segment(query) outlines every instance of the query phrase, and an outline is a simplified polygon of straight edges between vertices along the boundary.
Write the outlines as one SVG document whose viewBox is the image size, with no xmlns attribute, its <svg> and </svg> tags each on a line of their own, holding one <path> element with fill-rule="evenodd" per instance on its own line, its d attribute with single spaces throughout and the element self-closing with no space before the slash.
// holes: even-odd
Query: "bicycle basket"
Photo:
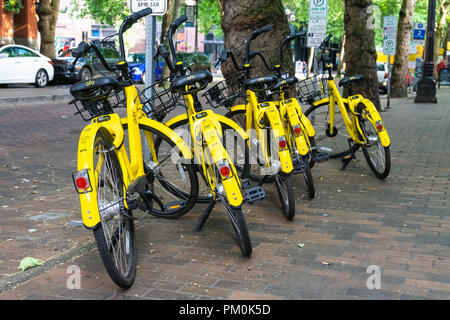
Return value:
<svg viewBox="0 0 450 320">
<path fill-rule="evenodd" d="M 302 80 L 298 82 L 296 87 L 297 91 L 297 95 L 301 103 L 312 105 L 315 102 L 324 98 L 328 96 L 328 80 L 325 76 L 321 75 L 315 75 L 315 76 Z"/>
<path fill-rule="evenodd" d="M 171 92 L 169 83 L 170 83 L 169 77 L 168 79 L 163 79 L 146 88 L 141 92 L 140 97 L 144 112 L 151 118 L 161 122 L 166 116 L 170 112 L 175 109 L 181 98 L 180 96 Z"/>
<path fill-rule="evenodd" d="M 245 99 L 245 91 L 244 87 L 245 77 L 245 73 L 239 73 L 229 77 L 222 81 L 221 81 L 206 91 L 202 96 L 206 98 L 206 103 L 210 105 L 212 108 L 216 108 L 220 106 L 223 106 L 227 108 L 231 108 L 235 104 L 235 100 L 239 98 Z"/>
<path fill-rule="evenodd" d="M 100 78 L 95 78 L 87 82 L 81 81 L 76 83 L 71 87 L 70 92 L 75 99 L 69 102 L 69 105 L 74 104 L 78 111 L 74 115 L 80 114 L 84 121 L 88 121 L 105 114 L 113 113 L 113 108 L 122 106 L 125 101 L 124 95 L 122 87 L 114 78 L 102 77 Z"/>
</svg>

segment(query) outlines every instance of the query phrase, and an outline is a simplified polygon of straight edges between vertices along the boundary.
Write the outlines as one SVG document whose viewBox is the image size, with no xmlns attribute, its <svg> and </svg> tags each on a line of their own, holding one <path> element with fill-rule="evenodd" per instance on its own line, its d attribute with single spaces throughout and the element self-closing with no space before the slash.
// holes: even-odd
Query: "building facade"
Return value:
<svg viewBox="0 0 450 320">
<path fill-rule="evenodd" d="M 22 0 L 23 9 L 18 14 L 14 14 L 4 8 L 4 0 L 0 1 L 0 45 L 13 43 L 25 45 L 36 49 L 38 45 L 38 33 L 37 22 L 38 20 L 36 12 L 36 0 Z"/>
</svg>

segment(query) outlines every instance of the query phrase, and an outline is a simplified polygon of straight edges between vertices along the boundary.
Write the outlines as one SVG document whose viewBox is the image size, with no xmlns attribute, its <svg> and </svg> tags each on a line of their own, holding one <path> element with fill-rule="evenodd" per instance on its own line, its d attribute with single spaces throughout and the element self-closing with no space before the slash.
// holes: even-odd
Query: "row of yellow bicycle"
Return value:
<svg viewBox="0 0 450 320">
<path fill-rule="evenodd" d="M 355 152 L 361 147 L 370 167 L 378 178 L 384 179 L 390 171 L 389 137 L 374 104 L 360 95 L 351 95 L 344 99 L 335 85 L 326 55 L 321 54 L 320 62 L 325 72 L 301 81 L 291 75 L 283 73 L 283 49 L 301 34 L 296 34 L 285 38 L 280 45 L 280 59 L 277 65 L 269 66 L 261 51 L 251 51 L 251 41 L 272 29 L 269 25 L 253 31 L 246 40 L 242 64 L 238 64 L 232 51 L 225 50 L 217 63 L 231 63 L 235 70 L 232 76 L 212 86 L 213 77 L 208 70 L 186 74 L 187 66 L 177 59 L 172 39 L 178 27 L 188 19 L 184 15 L 171 24 L 164 41 L 157 49 L 157 55 L 161 56 L 170 70 L 170 77 L 139 92 L 131 79 L 125 57 L 123 34 L 139 19 L 151 13 L 151 9 L 145 9 L 126 18 L 116 34 L 105 39 L 105 44 L 116 36 L 122 60 L 118 65 L 109 65 L 95 44 L 84 42 L 71 54 L 77 59 L 92 49 L 107 71 L 116 73 L 117 77 L 102 77 L 74 84 L 71 89 L 77 111 L 89 123 L 83 130 L 79 141 L 77 171 L 73 173 L 74 184 L 80 196 L 82 216 L 85 227 L 92 230 L 106 269 L 113 281 L 120 287 L 127 288 L 133 284 L 136 273 L 136 255 L 134 221 L 148 214 L 171 219 L 179 218 L 187 213 L 198 203 L 208 203 L 193 231 L 200 231 L 217 203 L 223 203 L 243 255 L 249 257 L 252 252 L 252 244 L 242 209 L 243 205 L 265 199 L 264 184 L 274 183 L 278 192 L 282 212 L 288 220 L 292 220 L 296 214 L 294 187 L 296 175 L 302 175 L 310 199 L 316 195 L 311 168 L 318 162 L 337 157 L 344 157 L 343 169 L 355 156 Z M 252 77 L 252 66 L 258 58 L 273 75 Z M 342 79 L 339 85 L 351 89 L 355 82 L 364 80 L 361 75 Z M 184 108 L 182 113 L 169 119 L 165 119 L 177 107 Z M 119 107 L 126 107 L 126 116 L 120 116 L 116 112 Z M 303 112 L 300 103 L 307 104 L 310 108 Z M 136 209 L 140 209 L 141 217 L 135 217 Z M 322 54 L 328 38 L 320 48 Z"/>
</svg>

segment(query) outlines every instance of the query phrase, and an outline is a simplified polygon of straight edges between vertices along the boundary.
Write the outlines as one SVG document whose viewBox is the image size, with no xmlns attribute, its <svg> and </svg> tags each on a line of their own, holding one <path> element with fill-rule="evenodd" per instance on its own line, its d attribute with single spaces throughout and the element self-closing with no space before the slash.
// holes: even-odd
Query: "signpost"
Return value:
<svg viewBox="0 0 450 320">
<path fill-rule="evenodd" d="M 423 40 L 425 39 L 426 31 L 426 27 L 425 23 L 415 23 L 414 26 L 413 39 L 416 40 Z"/>
<path fill-rule="evenodd" d="M 396 50 L 397 23 L 397 16 L 385 16 L 384 19 L 384 24 L 383 28 L 384 32 L 383 43 L 383 53 L 388 56 L 388 79 L 387 108 L 390 108 L 390 100 L 391 78 L 391 56 L 395 56 Z"/>
<path fill-rule="evenodd" d="M 308 33 L 307 36 L 307 47 L 314 48 L 318 48 L 324 39 L 326 35 L 327 16 L 328 10 L 328 0 L 310 0 L 309 11 Z"/>
</svg>

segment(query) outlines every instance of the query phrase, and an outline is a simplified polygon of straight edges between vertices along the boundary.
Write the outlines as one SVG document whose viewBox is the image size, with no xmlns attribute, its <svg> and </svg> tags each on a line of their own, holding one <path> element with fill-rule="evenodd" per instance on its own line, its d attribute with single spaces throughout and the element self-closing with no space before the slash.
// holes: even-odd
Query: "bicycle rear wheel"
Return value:
<svg viewBox="0 0 450 320">
<path fill-rule="evenodd" d="M 101 221 L 97 228 L 93 231 L 100 255 L 107 271 L 111 278 L 119 287 L 128 288 L 133 284 L 135 277 L 137 256 L 136 258 L 135 235 L 134 224 L 131 211 L 126 209 L 124 205 L 124 187 L 122 171 L 116 154 L 110 139 L 106 138 L 99 132 L 95 141 L 94 164 L 96 181 L 95 185 Z"/>
<path fill-rule="evenodd" d="M 329 103 L 323 103 L 318 105 L 309 107 L 304 114 L 310 121 L 316 131 L 316 135 L 314 139 L 315 146 L 317 147 L 317 151 L 328 153 L 330 158 L 341 158 L 351 153 L 349 142 L 350 136 L 347 131 L 344 121 L 337 108 L 336 111 L 333 132 L 331 133 L 329 122 Z"/>
<path fill-rule="evenodd" d="M 377 178 L 381 179 L 385 179 L 389 175 L 391 164 L 390 147 L 383 147 L 379 138 L 377 130 L 371 122 L 362 116 L 361 115 L 358 119 L 361 129 L 365 136 L 368 143 L 362 147 L 365 158 L 370 168 Z"/>
<path fill-rule="evenodd" d="M 275 177 L 275 181 L 276 187 L 278 192 L 282 207 L 283 214 L 285 215 L 288 220 L 293 220 L 295 213 L 295 200 L 294 191 L 292 183 L 292 176 L 283 175 L 278 173 Z"/>
</svg>

